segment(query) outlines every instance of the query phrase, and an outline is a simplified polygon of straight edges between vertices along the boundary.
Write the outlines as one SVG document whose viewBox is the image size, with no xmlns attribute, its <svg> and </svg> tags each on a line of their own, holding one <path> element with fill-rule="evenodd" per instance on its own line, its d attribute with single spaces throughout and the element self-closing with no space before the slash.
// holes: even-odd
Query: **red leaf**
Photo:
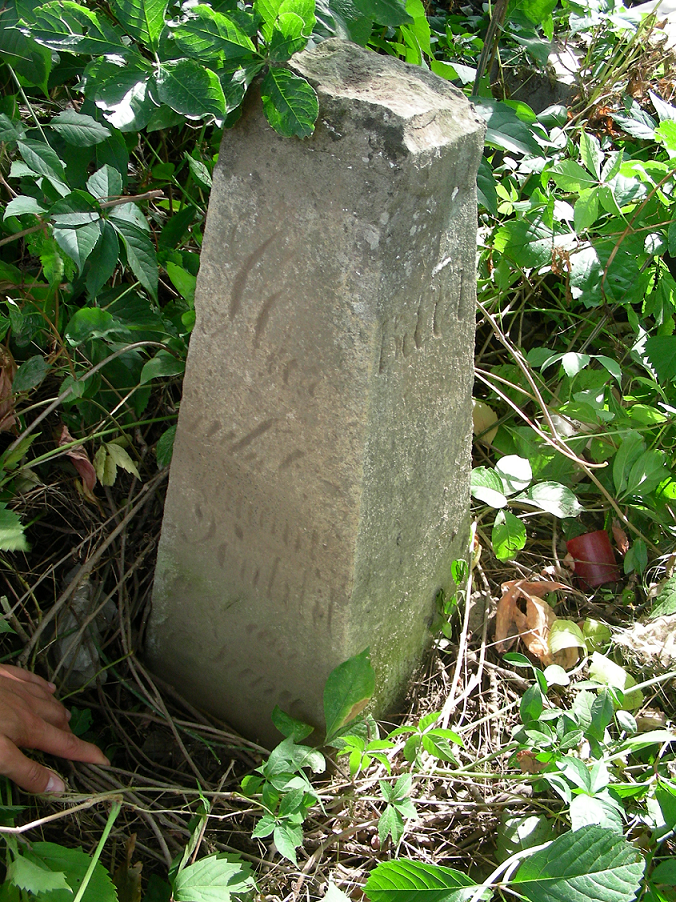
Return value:
<svg viewBox="0 0 676 902">
<path fill-rule="evenodd" d="M 86 495 L 93 497 L 93 490 L 96 484 L 97 479 L 95 470 L 87 455 L 86 451 L 80 446 L 69 449 L 65 452 L 73 464 L 82 479 L 83 487 Z M 70 444 L 75 441 L 71 435 L 67 427 L 63 425 L 60 437 L 58 443 L 59 447 Z"/>
</svg>

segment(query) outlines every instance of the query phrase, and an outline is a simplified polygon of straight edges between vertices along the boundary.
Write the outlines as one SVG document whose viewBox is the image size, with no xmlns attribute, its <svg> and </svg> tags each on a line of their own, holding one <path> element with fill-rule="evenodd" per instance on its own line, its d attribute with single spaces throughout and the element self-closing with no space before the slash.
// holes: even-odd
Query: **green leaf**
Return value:
<svg viewBox="0 0 676 902">
<path fill-rule="evenodd" d="M 129 338 L 130 333 L 128 328 L 109 312 L 97 307 L 85 307 L 80 309 L 73 315 L 66 328 L 65 335 L 70 345 L 76 346 L 84 341 L 100 338 L 104 338 L 111 334 Z"/>
<path fill-rule="evenodd" d="M 504 487 L 503 482 L 499 475 L 493 470 L 485 467 L 475 467 L 471 473 L 471 496 L 494 508 L 499 509 L 505 507 L 508 502 L 504 492 Z"/>
<path fill-rule="evenodd" d="M 161 436 L 157 443 L 155 452 L 158 468 L 162 469 L 170 464 L 173 452 L 173 447 L 177 428 L 175 425 L 168 428 Z"/>
<path fill-rule="evenodd" d="M 166 265 L 167 272 L 174 286 L 182 297 L 192 306 L 194 303 L 194 299 L 196 284 L 196 276 L 194 276 L 182 267 L 170 261 Z"/>
<path fill-rule="evenodd" d="M 575 229 L 578 233 L 590 228 L 596 222 L 599 213 L 598 190 L 595 186 L 594 188 L 581 190 L 579 197 L 574 206 L 574 225 Z"/>
<path fill-rule="evenodd" d="M 59 228 L 70 229 L 77 228 L 98 222 L 100 215 L 100 208 L 97 202 L 86 192 L 76 189 L 52 205 L 49 211 L 49 215 L 55 226 Z"/>
<path fill-rule="evenodd" d="M 538 685 L 534 684 L 527 689 L 522 697 L 520 704 L 520 716 L 523 723 L 526 724 L 538 720 L 543 710 L 543 698 L 542 693 Z"/>
<path fill-rule="evenodd" d="M 64 874 L 70 890 L 53 890 L 48 897 L 49 902 L 72 902 L 74 895 L 78 891 L 91 864 L 91 858 L 80 849 L 67 848 L 54 843 L 44 842 L 34 842 L 31 849 L 24 852 L 24 856 L 36 864 Z M 89 881 L 81 902 L 117 902 L 117 894 L 106 869 L 97 861 Z"/>
<path fill-rule="evenodd" d="M 498 560 L 509 560 L 514 558 L 515 554 L 525 546 L 526 540 L 526 530 L 524 524 L 515 516 L 511 512 L 500 510 L 495 519 L 491 537 L 494 552 Z"/>
<path fill-rule="evenodd" d="M 674 380 L 676 376 L 676 335 L 656 336 L 648 338 L 645 344 L 645 351 L 649 361 L 654 368 L 660 382 L 665 383 Z"/>
<path fill-rule="evenodd" d="M 391 804 L 387 804 L 383 813 L 380 817 L 378 823 L 378 834 L 381 845 L 384 845 L 389 835 L 391 835 L 394 844 L 397 845 L 402 837 L 404 832 L 404 823 L 402 815 L 396 806 Z"/>
<path fill-rule="evenodd" d="M 540 267 L 546 264 L 551 264 L 553 247 L 555 243 L 555 233 L 545 222 L 538 216 L 531 222 L 524 220 L 517 220 L 511 221 L 497 230 L 494 236 L 494 248 L 503 253 L 514 263 L 519 267 L 528 268 Z"/>
<path fill-rule="evenodd" d="M 281 135 L 288 136 L 309 137 L 313 132 L 318 113 L 318 102 L 316 93 L 310 84 L 302 77 L 286 69 L 271 68 L 262 81 L 261 92 L 265 116 L 274 129 Z"/>
<path fill-rule="evenodd" d="M 29 390 L 40 385 L 48 373 L 49 368 L 42 354 L 31 357 L 18 368 L 12 384 L 12 392 L 16 393 Z"/>
<path fill-rule="evenodd" d="M 293 738 L 294 742 L 300 742 L 314 731 L 314 727 L 292 717 L 285 712 L 277 705 L 274 706 L 271 717 L 275 726 L 284 736 Z"/>
<path fill-rule="evenodd" d="M 552 833 L 552 825 L 544 815 L 515 816 L 508 812 L 503 812 L 497 832 L 497 859 L 501 863 L 514 854 L 544 843 L 550 840 Z"/>
<path fill-rule="evenodd" d="M 94 298 L 113 275 L 119 260 L 119 244 L 116 232 L 108 222 L 103 222 L 100 237 L 94 249 L 89 256 L 87 260 L 86 286 L 90 296 Z"/>
<path fill-rule="evenodd" d="M 672 576 L 662 585 L 656 599 L 656 603 L 649 613 L 649 618 L 652 619 L 663 616 L 667 616 L 676 613 L 676 576 Z"/>
<path fill-rule="evenodd" d="M 30 196 L 20 195 L 15 197 L 6 205 L 3 219 L 13 216 L 19 216 L 28 214 L 33 215 L 39 215 L 45 212 L 45 208 L 39 204 L 37 200 Z"/>
<path fill-rule="evenodd" d="M 582 161 L 587 170 L 596 177 L 597 181 L 601 179 L 601 167 L 603 160 L 603 154 L 598 139 L 590 133 L 582 131 L 580 137 L 580 153 Z"/>
<path fill-rule="evenodd" d="M 487 122 L 487 128 L 485 140 L 487 144 L 514 153 L 540 155 L 541 151 L 528 125 L 519 118 L 514 110 L 503 102 L 482 97 L 473 99 L 475 109 L 479 116 Z"/>
<path fill-rule="evenodd" d="M 360 12 L 365 16 L 384 26 L 396 27 L 400 25 L 412 23 L 413 20 L 406 10 L 406 5 L 398 0 L 354 0 L 355 5 Z"/>
<path fill-rule="evenodd" d="M 240 63 L 253 58 L 256 53 L 255 47 L 251 40 L 236 23 L 222 13 L 214 11 L 210 6 L 200 4 L 190 8 L 188 18 L 179 26 L 171 31 L 171 36 L 181 52 L 199 59 L 207 59 L 222 58 L 229 62 L 236 61 Z"/>
<path fill-rule="evenodd" d="M 210 191 L 212 186 L 212 177 L 209 171 L 203 162 L 186 153 L 185 156 L 187 160 L 192 177 L 199 187 L 206 191 Z"/>
<path fill-rule="evenodd" d="M 556 164 L 550 168 L 549 175 L 558 187 L 564 191 L 579 193 L 583 190 L 595 187 L 598 183 L 598 179 L 592 175 L 584 168 L 574 161 L 568 159 Z"/>
<path fill-rule="evenodd" d="M 566 833 L 554 840 L 546 849 L 535 852 L 522 863 L 513 879 L 517 891 L 530 902 L 597 902 L 632 902 L 639 889 L 646 863 L 637 849 L 615 833 L 597 826 L 588 826 L 574 832 Z"/>
<path fill-rule="evenodd" d="M 23 526 L 18 515 L 13 511 L 7 508 L 6 505 L 0 502 L 0 550 L 5 551 L 28 551 L 30 547 L 25 536 Z"/>
<path fill-rule="evenodd" d="M 110 124 L 124 132 L 141 130 L 147 125 L 158 106 L 152 97 L 149 89 L 152 71 L 149 65 L 141 56 L 127 60 L 98 58 L 94 60 L 86 67 L 82 81 L 86 97 L 94 101 Z M 118 161 L 111 158 L 119 156 L 119 161 L 116 167 L 124 177 L 127 165 L 122 165 L 126 147 L 113 146 L 111 137 L 110 159 L 106 160 L 97 157 L 97 163 Z M 97 156 L 107 146 L 103 143 L 97 146 Z"/>
<path fill-rule="evenodd" d="M 283 62 L 289 59 L 295 53 L 303 49 L 307 43 L 308 35 L 303 34 L 305 25 L 301 17 L 292 12 L 287 12 L 280 15 L 276 21 L 268 47 L 268 57 L 273 62 Z"/>
<path fill-rule="evenodd" d="M 118 18 L 129 34 L 144 45 L 151 49 L 157 49 L 158 39 L 164 25 L 164 17 L 167 4 L 167 0 L 112 0 L 112 5 Z"/>
<path fill-rule="evenodd" d="M 121 196 L 123 191 L 122 177 L 118 170 L 107 164 L 105 164 L 87 179 L 87 189 L 92 195 L 100 200 Z"/>
<path fill-rule="evenodd" d="M 111 130 L 90 116 L 78 113 L 73 110 L 64 110 L 56 116 L 49 122 L 49 126 L 57 131 L 67 143 L 81 147 L 95 146 L 110 137 Z"/>
<path fill-rule="evenodd" d="M 157 76 L 157 89 L 159 99 L 174 110 L 190 119 L 200 119 L 210 115 L 219 120 L 226 118 L 226 107 L 223 89 L 216 73 L 200 65 L 196 60 L 185 59 L 172 62 L 163 63 L 159 68 Z"/>
<path fill-rule="evenodd" d="M 593 652 L 589 670 L 589 677 L 599 683 L 621 690 L 624 695 L 623 709 L 631 711 L 639 708 L 643 702 L 643 694 L 641 690 L 631 688 L 636 686 L 636 681 L 625 669 L 598 652 Z"/>
<path fill-rule="evenodd" d="M 14 885 L 39 897 L 43 894 L 62 889 L 69 893 L 73 893 L 67 882 L 63 873 L 51 870 L 20 855 L 12 861 L 7 871 L 7 879 Z"/>
<path fill-rule="evenodd" d="M 52 182 L 65 187 L 67 183 L 66 174 L 61 161 L 55 152 L 46 142 L 28 138 L 17 141 L 18 150 L 26 163 L 32 171 L 46 177 Z"/>
<path fill-rule="evenodd" d="M 375 674 L 371 666 L 369 656 L 370 651 L 367 647 L 363 652 L 354 656 L 341 664 L 329 674 L 324 688 L 323 701 L 326 729 L 326 740 L 333 736 L 346 724 L 355 718 L 366 706 L 375 691 Z"/>
<path fill-rule="evenodd" d="M 138 280 L 149 292 L 155 301 L 157 298 L 158 276 L 158 267 L 155 249 L 146 231 L 128 220 L 115 218 L 111 223 L 121 238 L 125 247 L 128 265 Z"/>
<path fill-rule="evenodd" d="M 671 886 L 676 886 L 676 859 L 661 861 L 655 868 L 651 876 L 651 879 L 653 883 Z"/>
<path fill-rule="evenodd" d="M 17 446 L 11 452 L 7 449 L 0 457 L 0 470 L 12 470 L 22 459 L 33 442 L 41 434 L 38 432 L 32 433 L 20 439 Z"/>
<path fill-rule="evenodd" d="M 365 893 L 370 902 L 467 902 L 477 885 L 464 874 L 454 869 L 425 863 L 417 860 L 399 859 L 380 863 L 372 870 L 364 887 Z"/>
<path fill-rule="evenodd" d="M 160 378 L 170 376 L 182 375 L 185 369 L 185 360 L 180 359 L 166 350 L 159 350 L 156 355 L 145 363 L 140 378 L 140 383 L 144 384 L 156 378 Z"/>
<path fill-rule="evenodd" d="M 248 893 L 255 889 L 254 878 L 249 865 L 234 854 L 220 853 L 200 860 L 184 868 L 177 876 L 174 884 L 173 895 L 175 902 L 228 902 L 234 894 Z"/>
<path fill-rule="evenodd" d="M 111 54 L 126 56 L 129 51 L 122 38 L 122 33 L 103 16 L 99 17 L 95 12 L 80 5 L 72 0 L 52 0 L 35 9 L 35 20 L 29 27 L 21 29 L 39 43 L 56 51 L 100 56 Z"/>
<path fill-rule="evenodd" d="M 87 259 L 98 242 L 101 232 L 101 223 L 97 221 L 89 224 L 73 228 L 60 228 L 54 227 L 53 232 L 55 240 L 59 246 L 77 265 L 80 272 L 82 272 Z"/>
<path fill-rule="evenodd" d="M 140 475 L 136 466 L 129 454 L 121 445 L 115 442 L 105 443 L 106 450 L 116 466 L 133 475 L 140 480 Z"/>
<path fill-rule="evenodd" d="M 28 36 L 22 33 L 17 27 L 19 19 L 15 2 L 6 2 L 2 10 L 2 26 L 0 30 L 0 56 L 29 84 L 39 86 L 46 95 L 48 91 L 48 79 L 52 65 L 52 59 L 50 51 L 37 43 Z M 4 136 L 0 140 L 7 140 Z"/>
<path fill-rule="evenodd" d="M 550 627 L 549 640 L 549 646 L 551 654 L 555 654 L 565 648 L 573 648 L 578 647 L 586 650 L 586 645 L 582 631 L 578 625 L 574 622 L 569 620 L 559 619 L 554 622 Z"/>
<path fill-rule="evenodd" d="M 519 496 L 517 500 L 525 501 L 559 518 L 576 517 L 584 510 L 572 490 L 556 482 L 547 481 L 538 483 L 530 487 L 526 492 Z"/>
</svg>

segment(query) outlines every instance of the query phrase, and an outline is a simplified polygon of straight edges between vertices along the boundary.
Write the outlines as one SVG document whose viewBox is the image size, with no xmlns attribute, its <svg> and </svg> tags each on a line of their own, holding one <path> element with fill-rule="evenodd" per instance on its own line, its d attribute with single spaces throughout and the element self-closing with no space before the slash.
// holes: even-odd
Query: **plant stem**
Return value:
<svg viewBox="0 0 676 902">
<path fill-rule="evenodd" d="M 102 852 L 106 841 L 116 819 L 121 809 L 121 801 L 117 798 L 112 804 L 108 819 L 101 837 L 78 891 L 72 902 L 81 902 Z"/>
</svg>

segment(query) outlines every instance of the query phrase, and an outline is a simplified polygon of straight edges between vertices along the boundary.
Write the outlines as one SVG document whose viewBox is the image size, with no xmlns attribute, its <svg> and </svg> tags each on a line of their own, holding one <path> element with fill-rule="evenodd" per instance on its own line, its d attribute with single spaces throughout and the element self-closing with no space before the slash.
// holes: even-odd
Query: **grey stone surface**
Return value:
<svg viewBox="0 0 676 902">
<path fill-rule="evenodd" d="M 214 178 L 195 302 L 197 321 L 191 341 L 157 566 L 148 653 L 152 666 L 196 704 L 213 711 L 246 734 L 271 745 L 281 739 L 269 720 L 274 705 L 322 728 L 322 686 L 330 670 L 369 645 L 377 675 L 377 712 L 394 705 L 423 654 L 437 590 L 449 583 L 449 562 L 463 553 L 466 540 L 475 296 L 476 172 L 483 144 L 483 126 L 462 94 L 429 72 L 333 39 L 295 57 L 291 66 L 314 84 L 321 109 L 314 136 L 305 140 L 280 138 L 266 123 L 256 97 L 236 127 L 225 133 Z"/>
</svg>

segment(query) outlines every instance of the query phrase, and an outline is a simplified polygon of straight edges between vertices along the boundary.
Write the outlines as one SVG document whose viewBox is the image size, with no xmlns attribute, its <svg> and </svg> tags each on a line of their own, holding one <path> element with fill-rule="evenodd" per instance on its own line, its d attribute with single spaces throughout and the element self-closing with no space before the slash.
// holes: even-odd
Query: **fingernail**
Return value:
<svg viewBox="0 0 676 902">
<path fill-rule="evenodd" d="M 72 717 L 72 712 L 67 710 L 66 713 L 66 717 L 69 723 Z"/>
<path fill-rule="evenodd" d="M 48 682 L 48 686 L 50 689 L 50 690 L 54 691 L 56 690 L 56 686 L 54 683 L 50 682 Z"/>
<path fill-rule="evenodd" d="M 63 781 L 57 775 L 52 773 L 50 776 L 45 792 L 50 793 L 63 793 L 65 790 L 65 785 Z"/>
</svg>

